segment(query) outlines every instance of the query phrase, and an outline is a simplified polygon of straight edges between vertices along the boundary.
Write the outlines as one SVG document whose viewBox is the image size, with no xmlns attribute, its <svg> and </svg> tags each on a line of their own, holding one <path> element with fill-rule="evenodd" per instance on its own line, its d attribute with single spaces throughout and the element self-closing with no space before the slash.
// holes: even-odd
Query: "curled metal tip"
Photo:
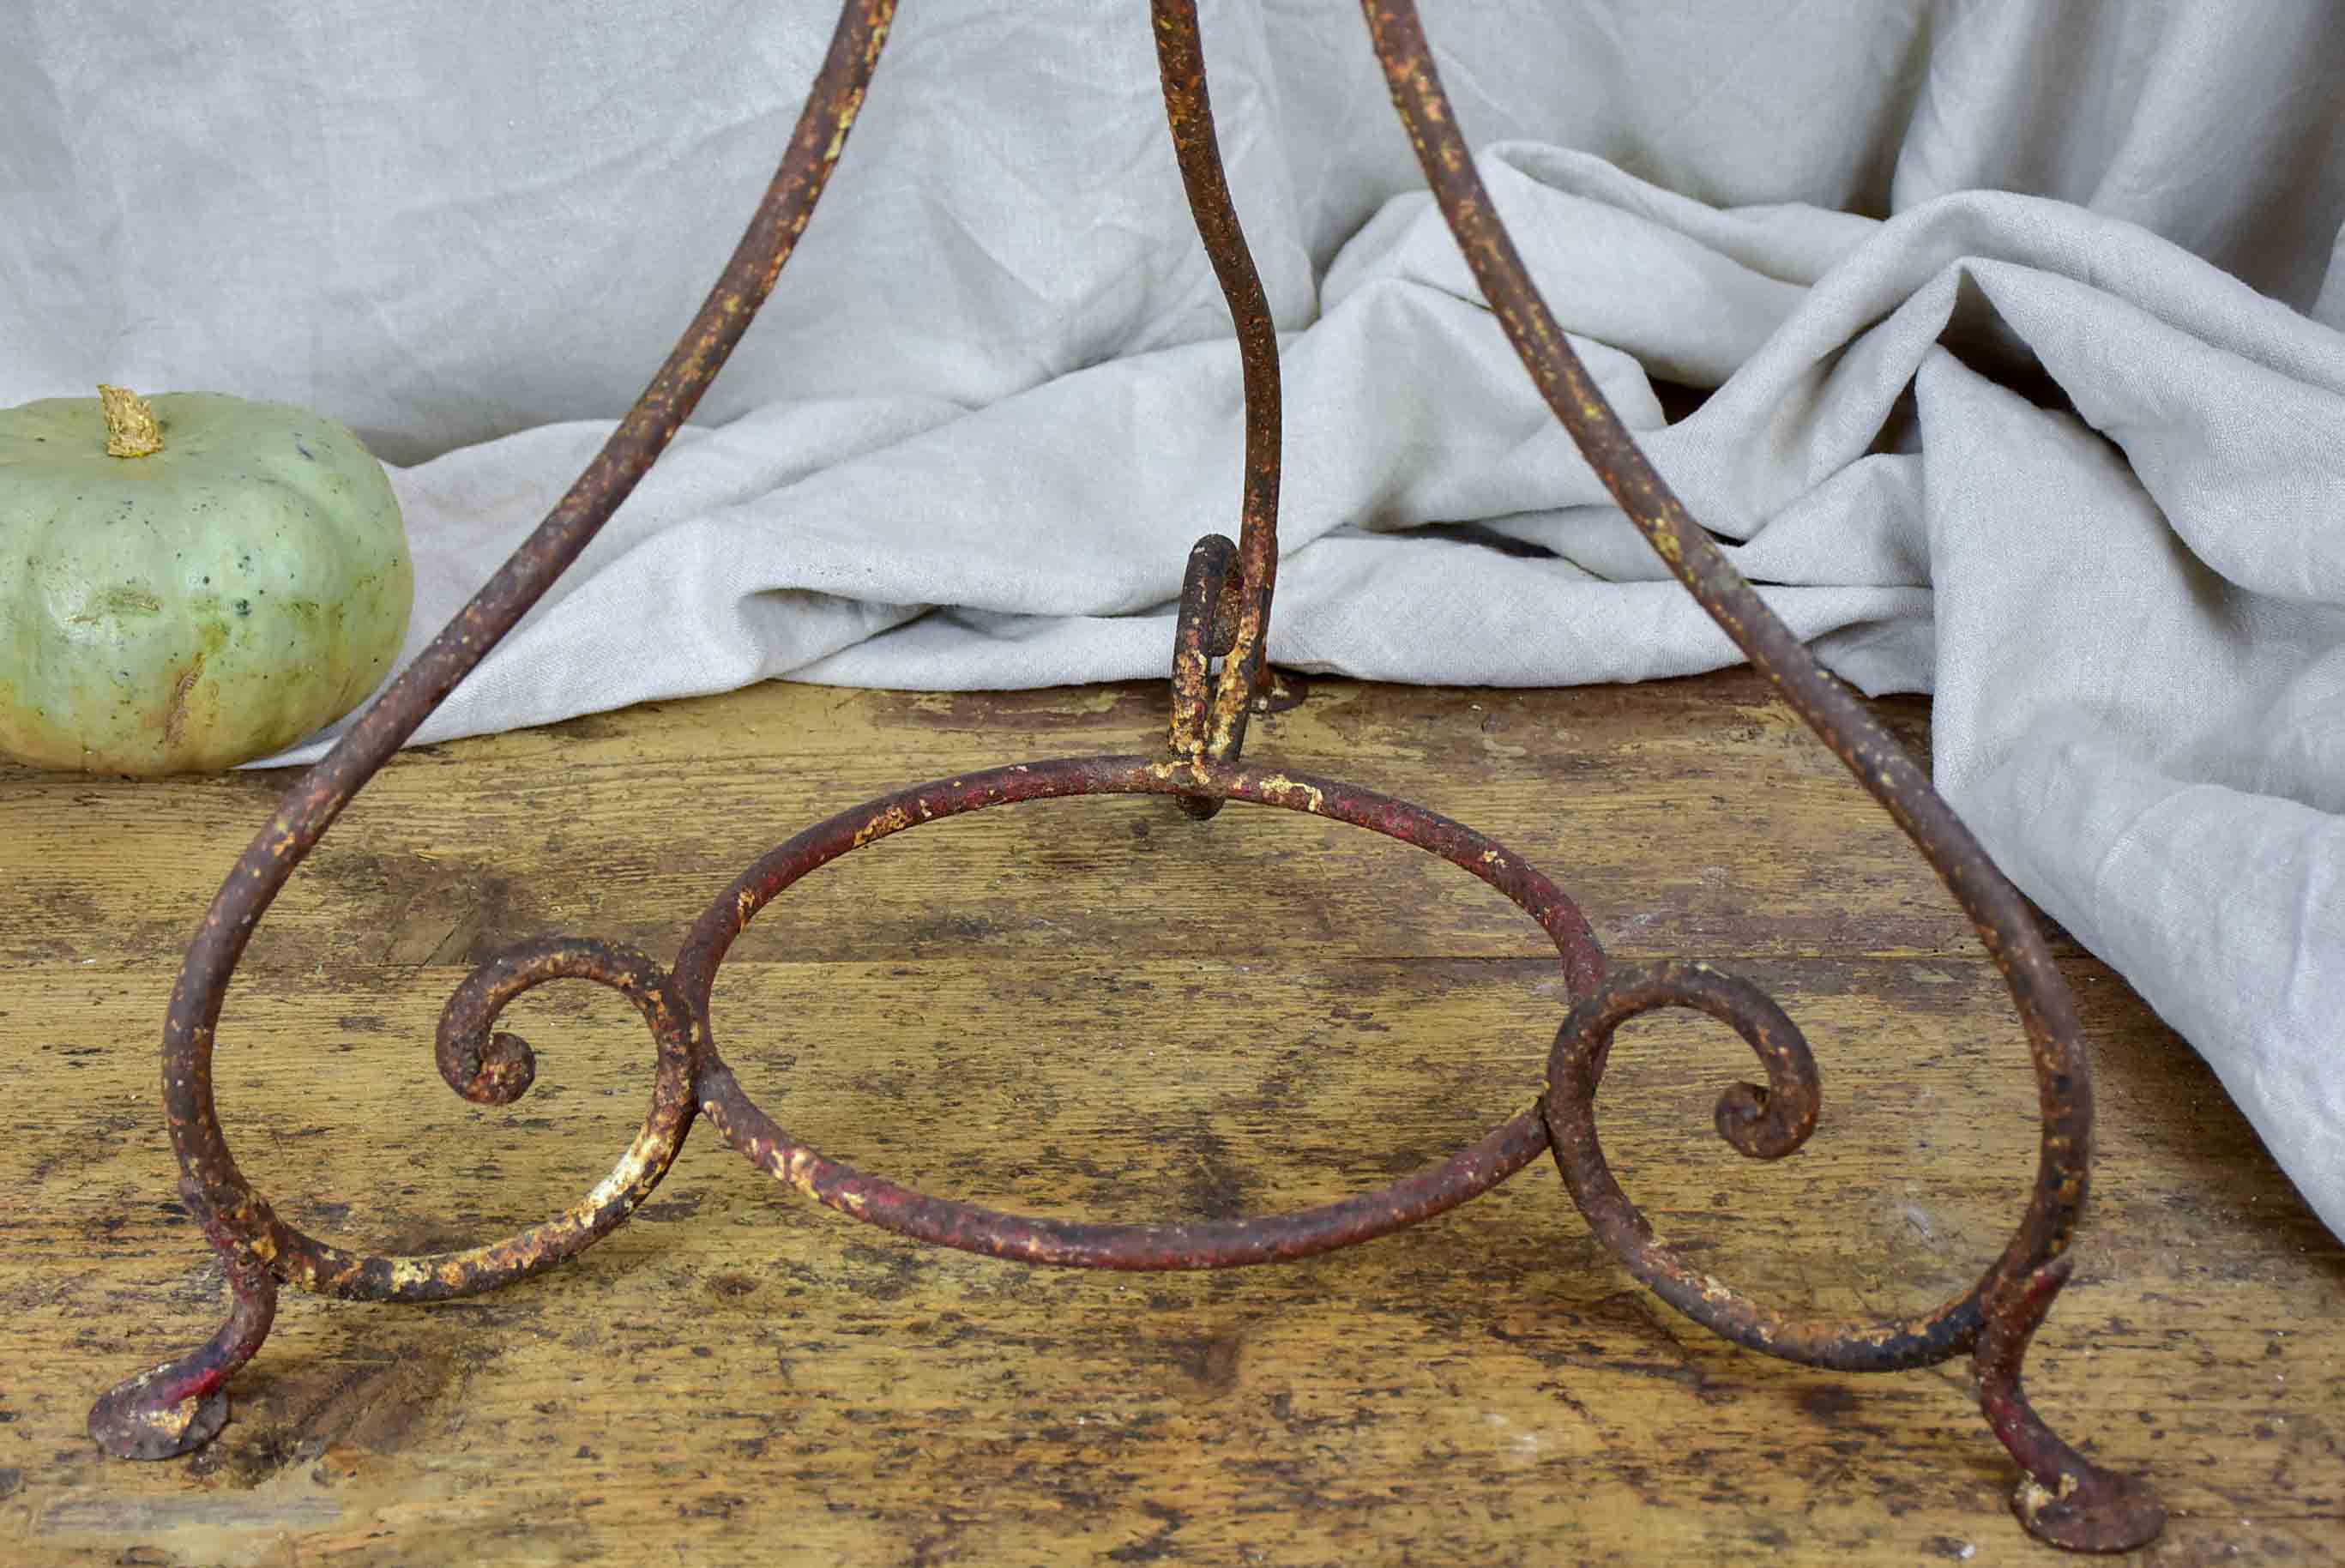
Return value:
<svg viewBox="0 0 2345 1568">
<path fill-rule="evenodd" d="M 2024 1471 L 2012 1500 L 2013 1512 L 2029 1532 L 2055 1546 L 2087 1553 L 2122 1553 L 2146 1545 L 2162 1532 L 2167 1512 L 2153 1489 L 2142 1478 L 2097 1467 L 2058 1436 L 2035 1412 L 2022 1389 L 2022 1368 L 2030 1342 L 2071 1275 L 2074 1259 L 2065 1255 L 2015 1284 L 2007 1284 L 1990 1298 L 1974 1363 L 1982 1410 L 1996 1435 Z"/>
<path fill-rule="evenodd" d="M 507 1105 L 519 1100 L 533 1084 L 537 1068 L 533 1050 L 523 1036 L 501 1031 L 469 1030 L 452 1034 L 442 1033 L 435 1047 L 435 1060 L 444 1080 L 464 1099 L 482 1105 Z"/>
</svg>

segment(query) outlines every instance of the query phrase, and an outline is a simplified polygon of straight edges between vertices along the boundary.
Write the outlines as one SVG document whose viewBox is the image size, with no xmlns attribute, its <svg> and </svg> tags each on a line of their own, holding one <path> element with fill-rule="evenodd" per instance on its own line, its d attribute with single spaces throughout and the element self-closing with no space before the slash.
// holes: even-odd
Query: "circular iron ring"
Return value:
<svg viewBox="0 0 2345 1568">
<path fill-rule="evenodd" d="M 1365 828 L 1439 855 L 1479 878 L 1531 915 L 1557 945 L 1572 997 L 1590 995 L 1603 981 L 1602 952 L 1576 904 L 1518 856 L 1473 830 L 1419 807 L 1335 781 L 1282 771 L 1207 762 L 1109 757 L 1015 765 L 912 788 L 838 814 L 781 844 L 747 871 L 696 921 L 682 949 L 675 976 L 695 1022 L 695 1077 L 703 1112 L 751 1162 L 828 1207 L 909 1237 L 959 1249 L 1033 1263 L 1140 1271 L 1225 1268 L 1304 1257 L 1381 1237 L 1478 1196 L 1533 1161 L 1548 1145 L 1546 1126 L 1536 1104 L 1446 1160 L 1376 1191 L 1293 1214 L 1236 1220 L 1103 1224 L 1030 1217 L 930 1196 L 858 1171 L 794 1140 L 750 1099 L 717 1053 L 709 1017 L 713 978 L 735 938 L 762 906 L 811 871 L 880 838 L 941 818 L 1002 805 L 1086 795 L 1151 793 L 1282 807 Z"/>
</svg>

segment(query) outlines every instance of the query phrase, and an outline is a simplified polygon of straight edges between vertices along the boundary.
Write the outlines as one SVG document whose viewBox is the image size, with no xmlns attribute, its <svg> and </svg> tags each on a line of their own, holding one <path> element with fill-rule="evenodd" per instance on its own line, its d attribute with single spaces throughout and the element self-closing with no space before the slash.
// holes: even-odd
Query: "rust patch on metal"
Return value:
<svg viewBox="0 0 2345 1568">
<path fill-rule="evenodd" d="M 850 0 L 842 15 L 778 169 L 710 295 L 640 398 L 552 513 L 321 759 L 297 780 L 227 878 L 189 948 L 166 1016 L 162 1053 L 163 1103 L 188 1205 L 229 1263 L 230 1321 L 206 1346 L 110 1390 L 92 1412 L 91 1432 L 112 1453 L 149 1459 L 186 1451 L 210 1438 L 226 1416 L 222 1383 L 266 1339 L 279 1278 L 321 1293 L 378 1299 L 430 1300 L 485 1289 L 552 1266 L 612 1229 L 664 1174 L 694 1110 L 687 1030 L 665 972 L 640 955 L 591 942 L 553 943 L 485 967 L 461 989 L 442 1028 L 441 1064 L 462 1092 L 493 1102 L 523 1092 L 533 1069 L 526 1046 L 487 1029 L 495 1013 L 518 992 L 558 975 L 594 979 L 626 993 L 651 1023 L 660 1049 L 653 1104 L 643 1130 L 610 1176 L 572 1211 L 502 1242 L 454 1254 L 413 1257 L 355 1256 L 323 1244 L 280 1221 L 238 1166 L 217 1116 L 211 1075 L 214 1037 L 229 977 L 263 914 L 293 871 L 352 798 L 587 545 L 687 419 L 766 297 L 800 235 L 840 151 L 893 15 L 894 0 Z"/>
</svg>

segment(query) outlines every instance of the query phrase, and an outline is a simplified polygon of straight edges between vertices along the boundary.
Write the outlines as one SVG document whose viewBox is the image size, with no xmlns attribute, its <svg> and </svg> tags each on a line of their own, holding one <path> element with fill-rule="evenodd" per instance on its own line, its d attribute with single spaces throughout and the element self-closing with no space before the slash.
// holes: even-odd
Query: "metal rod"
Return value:
<svg viewBox="0 0 2345 1568">
<path fill-rule="evenodd" d="M 1269 616 L 1278 562 L 1276 532 L 1281 455 L 1281 382 L 1275 325 L 1229 194 L 1212 115 L 1194 0 L 1151 0 L 1168 127 L 1195 224 L 1232 314 L 1241 361 L 1246 413 L 1242 523 L 1234 587 L 1240 595 L 1222 682 L 1216 690 L 1206 741 L 1206 752 L 1216 760 L 1235 759 L 1266 655 Z"/>
<path fill-rule="evenodd" d="M 1171 750 L 1174 756 L 1200 761 L 1237 761 L 1265 669 L 1270 612 L 1278 562 L 1276 530 L 1281 465 L 1282 411 L 1278 346 L 1274 321 L 1231 199 L 1214 127 L 1194 0 L 1152 0 L 1152 15 L 1168 129 L 1194 222 L 1232 315 L 1240 354 L 1244 405 L 1242 524 L 1233 561 L 1217 535 L 1200 541 L 1184 584 L 1176 646 Z M 1178 798 L 1192 817 L 1209 819 L 1219 806 L 1209 795 L 1192 792 Z M 1210 657 L 1223 657 L 1223 671 L 1207 701 L 1199 701 Z"/>
</svg>

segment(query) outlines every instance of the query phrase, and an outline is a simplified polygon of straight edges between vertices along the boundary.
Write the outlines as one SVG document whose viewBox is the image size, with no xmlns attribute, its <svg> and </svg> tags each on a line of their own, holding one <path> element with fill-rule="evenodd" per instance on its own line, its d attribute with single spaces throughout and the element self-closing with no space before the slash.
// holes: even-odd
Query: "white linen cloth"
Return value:
<svg viewBox="0 0 2345 1568">
<path fill-rule="evenodd" d="M 1936 779 L 2005 871 L 2203 1053 L 2326 1223 L 2345 1224 L 2345 8 L 2328 0 L 1888 0 L 1798 6 L 1426 1 L 1442 71 L 1496 198 L 1548 299 L 1665 476 L 1833 669 L 1868 691 L 1934 690 Z M 584 557 L 420 733 L 441 739 L 767 678 L 942 689 L 1162 676 L 1186 546 L 1236 522 L 1241 393 L 1225 311 L 1181 200 L 1140 0 L 907 0 L 834 184 L 766 311 L 687 431 Z M 833 19 L 827 0 L 386 1 L 325 10 L 291 0 L 47 0 L 17 9 L 0 53 L 0 405 L 121 383 L 285 399 L 343 418 L 390 463 L 418 557 L 417 648 L 557 498 L 655 365 L 718 269 L 787 137 Z M 1297 667 L 1399 681 L 1544 685 L 1677 675 L 1737 657 L 1625 524 L 1532 392 L 1429 203 L 1349 0 L 1206 0 L 1203 17 L 1230 182 L 1284 338 L 1285 474 L 1273 658 Z M 1655 380 L 1712 393 L 1669 424 Z"/>
</svg>

